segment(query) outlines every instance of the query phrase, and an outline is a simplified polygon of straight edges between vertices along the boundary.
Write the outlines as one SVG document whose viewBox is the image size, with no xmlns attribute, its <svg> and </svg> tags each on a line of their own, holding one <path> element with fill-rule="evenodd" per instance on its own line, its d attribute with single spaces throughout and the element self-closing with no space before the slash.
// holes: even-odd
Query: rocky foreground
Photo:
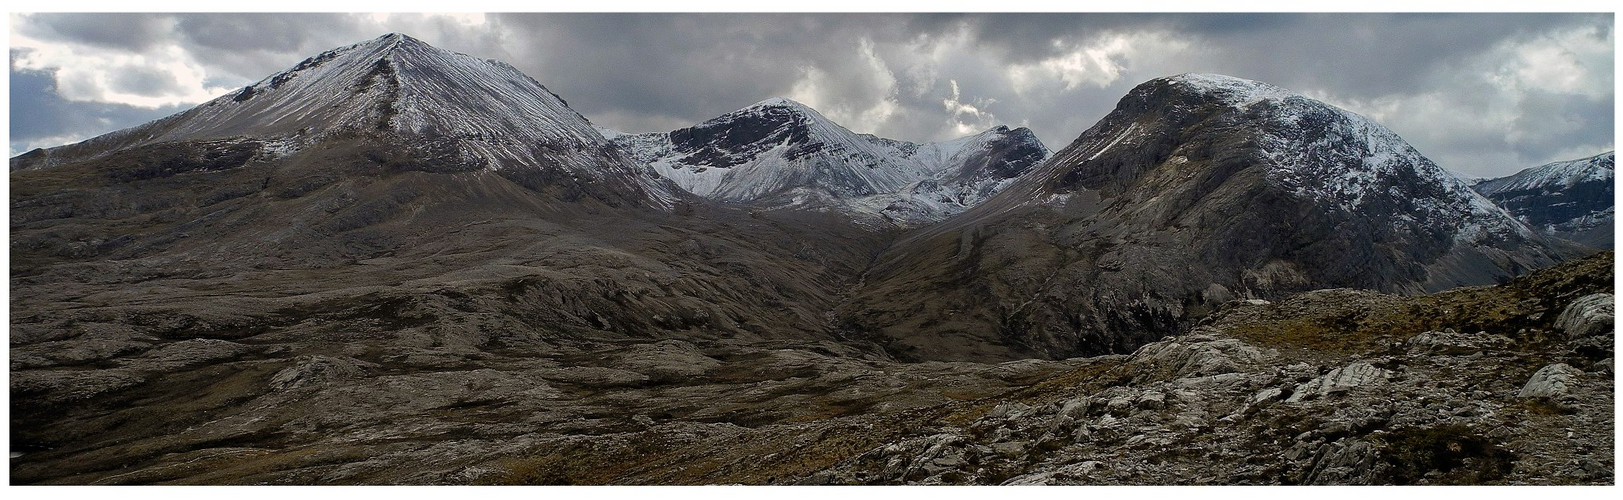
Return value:
<svg viewBox="0 0 1623 500">
<path fill-rule="evenodd" d="M 544 354 L 462 346 L 372 347 L 352 343 L 324 354 L 311 354 L 307 338 L 241 343 L 214 338 L 168 342 L 68 340 L 11 345 L 13 484 L 383 484 L 1612 484 L 1615 480 L 1612 254 L 1608 252 L 1495 286 L 1464 288 L 1426 296 L 1400 296 L 1345 289 L 1315 291 L 1274 303 L 1257 300 L 1230 302 L 1188 333 L 1143 346 L 1132 354 L 1050 361 L 898 363 L 854 342 L 666 341 L 647 343 L 581 343 Z M 380 328 L 375 320 L 330 325 L 332 333 Z"/>
</svg>

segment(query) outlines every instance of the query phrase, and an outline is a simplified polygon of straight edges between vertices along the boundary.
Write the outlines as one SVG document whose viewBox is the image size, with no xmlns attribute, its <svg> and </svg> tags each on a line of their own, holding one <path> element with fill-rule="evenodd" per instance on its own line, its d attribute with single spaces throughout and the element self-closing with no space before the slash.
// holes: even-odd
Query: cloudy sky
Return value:
<svg viewBox="0 0 1623 500">
<path fill-rule="evenodd" d="M 77 141 L 176 112 L 273 74 L 324 50 L 399 31 L 444 48 L 511 63 L 540 81 L 599 126 L 630 132 L 665 131 L 687 126 L 776 95 L 802 101 L 852 130 L 911 141 L 943 140 L 1004 124 L 1030 127 L 1056 151 L 1098 120 L 1134 85 L 1155 77 L 1188 72 L 1219 73 L 1270 82 L 1374 118 L 1396 131 L 1437 163 L 1463 176 L 1499 176 L 1545 162 L 1590 156 L 1614 148 L 1614 23 L 1612 14 L 494 14 L 489 15 L 351 14 L 14 14 L 10 18 L 10 154 Z"/>
</svg>

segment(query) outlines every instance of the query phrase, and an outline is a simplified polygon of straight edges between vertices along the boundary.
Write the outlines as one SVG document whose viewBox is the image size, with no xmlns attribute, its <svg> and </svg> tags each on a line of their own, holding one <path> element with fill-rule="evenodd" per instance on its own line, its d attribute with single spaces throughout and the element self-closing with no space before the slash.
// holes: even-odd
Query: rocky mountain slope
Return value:
<svg viewBox="0 0 1623 500">
<path fill-rule="evenodd" d="M 663 133 L 617 135 L 613 140 L 633 157 L 690 192 L 709 199 L 750 204 L 758 207 L 823 210 L 845 214 L 865 223 L 879 222 L 910 227 L 938 221 L 983 201 L 1048 156 L 1049 151 L 1028 129 L 999 127 L 951 141 L 918 144 L 853 133 L 801 103 L 775 97 L 689 128 Z"/>
<path fill-rule="evenodd" d="M 1527 169 L 1507 177 L 1485 180 L 1472 187 L 1531 227 L 1549 234 L 1598 248 L 1613 249 L 1614 201 L 1614 174 L 1615 152 L 1607 152 L 1590 158 L 1554 163 Z"/>
<path fill-rule="evenodd" d="M 843 312 L 849 335 L 871 339 L 910 359 L 1054 358 L 1125 351 L 1179 329 L 1232 298 L 1272 298 L 1319 288 L 1348 287 L 1409 293 L 1496 282 L 1583 252 L 1543 238 L 1428 160 L 1387 129 L 1363 117 L 1264 83 L 1216 75 L 1182 75 L 1149 81 L 1130 91 L 1111 113 L 1046 162 L 986 202 L 943 223 L 904 236 L 880 256 Z"/>
</svg>

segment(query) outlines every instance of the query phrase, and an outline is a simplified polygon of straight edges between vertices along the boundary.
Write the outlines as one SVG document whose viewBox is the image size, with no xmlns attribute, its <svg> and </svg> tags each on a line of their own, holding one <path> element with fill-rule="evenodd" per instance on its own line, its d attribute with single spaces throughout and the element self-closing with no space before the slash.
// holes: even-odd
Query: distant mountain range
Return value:
<svg viewBox="0 0 1623 500">
<path fill-rule="evenodd" d="M 1178 330 L 1224 301 L 1341 286 L 1410 293 L 1494 282 L 1577 255 L 1577 248 L 1528 228 L 1551 223 L 1520 208 L 1515 219 L 1373 121 L 1271 85 L 1227 76 L 1190 74 L 1147 81 L 1124 97 L 1115 110 L 1055 155 L 1027 129 L 999 127 L 952 141 L 918 144 L 853 133 L 800 103 L 775 97 L 685 129 L 649 134 L 603 133 L 542 85 L 508 65 L 435 48 L 405 35 L 392 34 L 314 56 L 278 74 L 174 116 L 83 142 L 13 157 L 13 246 L 23 262 L 110 258 L 156 262 L 205 261 L 225 272 L 245 266 L 331 267 L 429 249 L 461 255 L 488 246 L 523 248 L 536 236 L 479 226 L 476 237 L 447 240 L 447 231 L 485 220 L 552 227 L 538 232 L 666 269 L 713 269 L 716 281 L 697 292 L 706 312 L 673 312 L 692 296 L 665 290 L 658 306 L 593 305 L 601 298 L 558 299 L 575 305 L 560 323 L 614 335 L 683 335 L 693 325 L 671 316 L 732 317 L 727 328 L 754 335 L 870 339 L 903 357 L 964 359 L 1118 352 Z M 745 325 L 787 312 L 793 334 Z M 1478 185 L 1496 196 L 1527 191 L 1508 180 Z M 812 260 L 824 274 L 777 281 Z M 490 254 L 481 267 L 534 256 Z M 763 213 L 780 220 L 767 226 L 725 222 L 758 220 Z M 743 247 L 706 239 L 749 240 Z"/>
</svg>

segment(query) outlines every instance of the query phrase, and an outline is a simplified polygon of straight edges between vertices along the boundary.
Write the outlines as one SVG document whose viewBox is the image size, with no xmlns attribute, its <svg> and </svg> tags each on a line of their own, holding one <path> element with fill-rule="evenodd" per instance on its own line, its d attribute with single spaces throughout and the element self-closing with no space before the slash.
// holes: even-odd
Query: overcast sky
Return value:
<svg viewBox="0 0 1623 500">
<path fill-rule="evenodd" d="M 1591 156 L 1614 148 L 1614 21 L 1609 14 L 502 14 L 491 15 L 199 14 L 11 14 L 10 154 L 72 142 L 168 115 L 276 73 L 318 52 L 398 31 L 447 49 L 508 62 L 534 77 L 599 126 L 630 132 L 667 131 L 697 123 L 769 97 L 782 96 L 804 102 L 851 130 L 910 141 L 944 140 L 1003 124 L 1029 127 L 1056 151 L 1104 116 L 1131 87 L 1151 78 L 1187 72 L 1219 73 L 1273 83 L 1376 119 L 1400 134 L 1431 159 L 1462 176 L 1500 176 L 1546 162 Z"/>
</svg>

